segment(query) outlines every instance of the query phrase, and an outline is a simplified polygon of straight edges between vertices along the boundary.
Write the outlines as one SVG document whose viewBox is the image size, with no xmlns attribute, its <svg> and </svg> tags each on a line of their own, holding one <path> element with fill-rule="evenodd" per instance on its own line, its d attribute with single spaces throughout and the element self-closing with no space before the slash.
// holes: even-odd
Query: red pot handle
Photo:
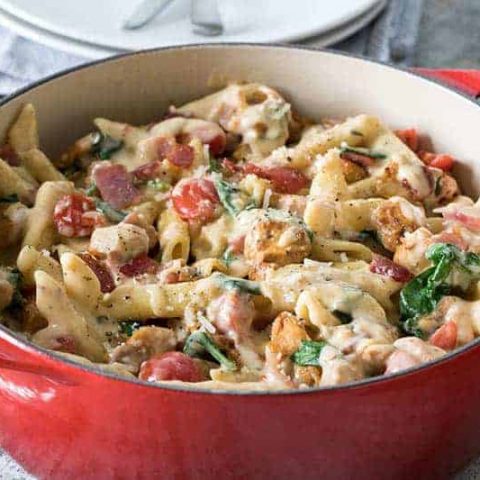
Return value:
<svg viewBox="0 0 480 480">
<path fill-rule="evenodd" d="M 469 70 L 447 69 L 439 69 L 415 68 L 414 70 L 417 72 L 440 81 L 448 85 L 458 89 L 469 95 L 476 98 L 480 96 L 480 70 Z"/>
<path fill-rule="evenodd" d="M 46 379 L 50 382 L 63 385 L 76 385 L 77 383 L 67 371 L 68 367 L 54 358 L 50 357 L 19 341 L 12 335 L 0 329 L 0 378 L 2 375 L 2 370 L 13 372 L 18 372 L 32 374 L 37 377 Z"/>
</svg>

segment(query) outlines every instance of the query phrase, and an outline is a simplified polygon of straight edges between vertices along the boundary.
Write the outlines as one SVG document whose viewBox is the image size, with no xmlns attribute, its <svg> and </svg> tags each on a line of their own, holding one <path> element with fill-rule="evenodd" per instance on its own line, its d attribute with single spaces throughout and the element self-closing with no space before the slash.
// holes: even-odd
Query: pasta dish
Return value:
<svg viewBox="0 0 480 480">
<path fill-rule="evenodd" d="M 1 323 L 38 345 L 78 362 L 143 381 L 224 389 L 264 390 L 335 385 L 396 372 L 433 360 L 469 342 L 480 334 L 480 256 L 480 206 L 461 192 L 451 171 L 456 160 L 448 154 L 436 153 L 429 138 L 414 128 L 394 131 L 373 116 L 364 114 L 342 119 L 325 118 L 315 121 L 300 116 L 278 91 L 257 83 L 237 84 L 168 111 L 161 119 L 141 127 L 97 117 L 94 131 L 79 139 L 60 158 L 50 159 L 41 151 L 34 106 L 25 105 L 0 148 L 0 312 Z"/>
</svg>

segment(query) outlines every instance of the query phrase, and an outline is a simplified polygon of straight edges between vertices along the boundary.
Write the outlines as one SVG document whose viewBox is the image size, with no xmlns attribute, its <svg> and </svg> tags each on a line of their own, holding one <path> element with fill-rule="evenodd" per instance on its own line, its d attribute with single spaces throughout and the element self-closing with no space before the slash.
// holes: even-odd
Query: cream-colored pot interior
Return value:
<svg viewBox="0 0 480 480">
<path fill-rule="evenodd" d="M 93 118 L 99 116 L 135 123 L 146 123 L 159 118 L 170 104 L 177 104 L 200 97 L 229 80 L 256 81 L 265 83 L 281 90 L 300 112 L 314 118 L 329 116 L 345 116 L 361 113 L 375 114 L 393 127 L 415 127 L 430 134 L 437 150 L 451 153 L 462 162 L 458 170 L 465 193 L 477 195 L 480 178 L 480 135 L 477 130 L 480 123 L 480 108 L 473 102 L 446 88 L 412 74 L 379 64 L 330 52 L 316 51 L 283 46 L 217 45 L 172 48 L 129 55 L 88 66 L 41 84 L 6 102 L 0 109 L 0 132 L 2 136 L 23 103 L 30 102 L 37 107 L 42 147 L 53 158 L 85 132 L 91 131 Z"/>
</svg>

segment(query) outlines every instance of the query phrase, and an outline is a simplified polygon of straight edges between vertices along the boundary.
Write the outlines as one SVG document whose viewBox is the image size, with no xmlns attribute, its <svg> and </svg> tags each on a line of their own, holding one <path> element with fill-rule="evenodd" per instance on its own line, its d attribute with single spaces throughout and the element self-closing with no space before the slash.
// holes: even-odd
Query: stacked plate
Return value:
<svg viewBox="0 0 480 480">
<path fill-rule="evenodd" d="M 216 37 L 201 36 L 193 32 L 190 17 L 191 2 L 204 0 L 174 0 L 155 18 L 139 30 L 125 30 L 121 26 L 132 12 L 136 1 L 139 5 L 143 0 L 83 0 L 79 2 L 60 0 L 0 0 L 0 24 L 27 38 L 70 53 L 89 58 L 100 58 L 123 52 L 156 47 L 194 43 L 221 42 L 287 42 L 315 36 L 317 46 L 328 46 L 348 37 L 365 26 L 381 12 L 388 0 L 336 0 L 332 2 L 324 0 L 276 0 L 271 8 L 262 7 L 262 2 L 268 5 L 269 0 L 257 0 L 258 14 L 249 16 L 247 25 L 235 31 L 228 31 Z M 237 2 L 233 8 L 242 8 L 242 2 Z M 233 0 L 216 0 L 220 2 Z"/>
</svg>

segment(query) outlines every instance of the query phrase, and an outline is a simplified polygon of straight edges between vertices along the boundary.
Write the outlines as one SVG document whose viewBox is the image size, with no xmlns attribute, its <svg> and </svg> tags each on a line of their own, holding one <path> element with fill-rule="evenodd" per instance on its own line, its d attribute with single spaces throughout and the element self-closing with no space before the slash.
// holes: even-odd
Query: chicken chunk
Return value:
<svg viewBox="0 0 480 480">
<path fill-rule="evenodd" d="M 0 248 L 4 248 L 17 243 L 21 240 L 21 237 L 26 224 L 28 213 L 28 208 L 21 203 L 18 202 L 10 205 L 6 204 L 0 207 L 0 231 L 3 233 L 0 237 Z"/>
<path fill-rule="evenodd" d="M 290 313 L 286 312 L 282 312 L 275 319 L 272 326 L 271 339 L 269 344 L 272 352 L 276 353 L 280 353 L 285 356 L 291 356 L 300 346 L 302 340 L 308 340 L 309 336 L 304 327 L 297 318 L 297 317 Z"/>
<path fill-rule="evenodd" d="M 128 366 L 129 370 L 136 372 L 139 370 L 141 364 L 152 357 L 168 351 L 174 350 L 176 345 L 176 339 L 172 330 L 160 327 L 149 326 L 142 327 L 135 331 L 131 337 L 123 344 L 115 348 L 111 354 L 111 361 L 126 365 Z"/>
<path fill-rule="evenodd" d="M 141 254 L 147 254 L 149 247 L 149 237 L 144 229 L 136 225 L 123 223 L 114 226 L 99 228 L 95 229 L 91 237 L 89 249 L 93 254 L 100 256 L 106 256 L 114 262 L 125 263 Z"/>
<path fill-rule="evenodd" d="M 396 197 L 390 200 L 385 202 L 373 211 L 372 216 L 372 223 L 377 232 L 379 238 L 385 248 L 393 252 L 395 251 L 405 233 L 416 231 L 424 222 L 425 217 L 423 211 L 418 207 L 411 205 L 407 200 Z"/>
<path fill-rule="evenodd" d="M 349 160 L 342 159 L 342 169 L 345 179 L 348 184 L 357 182 L 364 179 L 368 177 L 368 173 L 366 169 L 360 165 L 353 162 Z"/>
<path fill-rule="evenodd" d="M 254 263 L 272 262 L 280 265 L 286 265 L 292 263 L 299 263 L 311 253 L 312 244 L 307 229 L 299 219 L 286 215 L 270 215 L 268 209 L 263 216 L 259 218 L 248 232 L 245 239 L 244 254 L 246 258 Z"/>
</svg>

